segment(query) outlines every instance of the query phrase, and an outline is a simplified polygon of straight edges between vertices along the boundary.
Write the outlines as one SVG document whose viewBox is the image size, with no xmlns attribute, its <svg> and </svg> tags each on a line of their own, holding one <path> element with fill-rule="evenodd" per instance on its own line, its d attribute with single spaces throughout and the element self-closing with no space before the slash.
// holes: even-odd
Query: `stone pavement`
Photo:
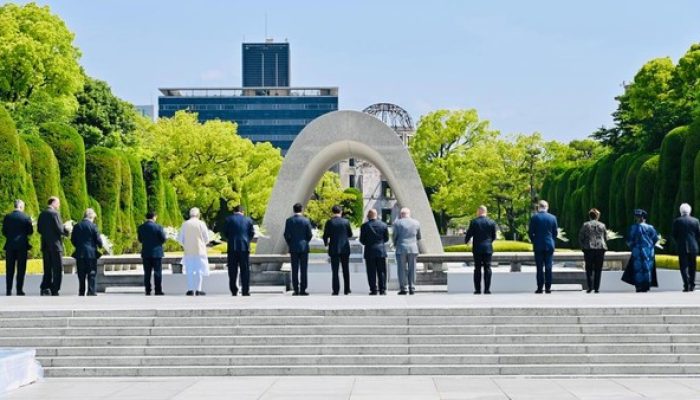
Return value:
<svg viewBox="0 0 700 400">
<path fill-rule="evenodd" d="M 45 399 L 60 400 L 76 399 L 153 400 L 203 400 L 224 399 L 247 400 L 358 400 L 378 399 L 385 400 L 397 399 L 406 400 L 470 399 L 507 400 L 553 399 L 560 400 L 603 400 L 648 399 L 671 400 L 700 399 L 700 379 L 667 379 L 651 378 L 607 379 L 558 379 L 439 377 L 414 376 L 358 377 L 340 377 L 336 376 L 310 377 L 296 377 L 176 378 L 47 379 L 39 383 L 16 390 L 4 396 L 0 393 L 0 399 L 7 400 Z"/>
</svg>

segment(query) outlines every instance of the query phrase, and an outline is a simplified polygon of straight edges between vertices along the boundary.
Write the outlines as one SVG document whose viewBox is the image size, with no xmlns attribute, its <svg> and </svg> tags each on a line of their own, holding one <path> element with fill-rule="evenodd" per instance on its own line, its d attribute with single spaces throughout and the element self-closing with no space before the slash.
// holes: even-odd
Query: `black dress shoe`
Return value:
<svg viewBox="0 0 700 400">
<path fill-rule="evenodd" d="M 16 296 L 25 296 L 25 293 L 21 291 L 20 291 L 16 293 Z"/>
<path fill-rule="evenodd" d="M 380 291 L 380 293 L 379 294 L 383 296 L 386 295 L 386 291 Z"/>
<path fill-rule="evenodd" d="M 487 290 L 485 291 L 484 292 L 485 295 L 489 295 L 492 293 L 488 290 Z"/>
<path fill-rule="evenodd" d="M 61 295 L 57 292 L 53 293 L 51 293 L 51 296 L 59 296 Z"/>
<path fill-rule="evenodd" d="M 96 293 L 87 293 L 87 296 L 96 296 Z"/>
<path fill-rule="evenodd" d="M 374 292 L 370 292 L 369 295 L 372 296 L 376 296 L 377 294 L 377 293 L 375 290 Z"/>
<path fill-rule="evenodd" d="M 299 296 L 299 292 L 296 292 L 296 291 L 292 293 L 292 296 Z"/>
<path fill-rule="evenodd" d="M 337 296 L 340 294 L 336 292 L 334 292 L 333 291 L 332 296 Z"/>
<path fill-rule="evenodd" d="M 415 293 L 416 292 L 412 289 L 409 290 L 409 295 L 414 295 Z"/>
<path fill-rule="evenodd" d="M 598 290 L 593 291 L 597 294 L 598 292 L 599 294 L 599 290 Z"/>
<path fill-rule="evenodd" d="M 6 292 L 6 296 L 11 296 L 12 295 L 11 292 Z"/>
<path fill-rule="evenodd" d="M 164 294 L 164 292 L 157 292 L 156 291 L 155 296 L 163 296 Z"/>
<path fill-rule="evenodd" d="M 537 294 L 541 294 L 543 293 L 542 289 L 538 289 L 533 293 Z"/>
<path fill-rule="evenodd" d="M 186 296 L 194 296 L 194 291 L 189 290 L 189 291 L 186 292 Z"/>
<path fill-rule="evenodd" d="M 304 291 L 302 293 L 301 291 L 299 295 L 302 296 L 309 296 L 309 293 Z"/>
<path fill-rule="evenodd" d="M 239 294 L 236 292 L 232 292 L 231 296 L 232 294 L 232 296 L 236 296 Z"/>
<path fill-rule="evenodd" d="M 44 289 L 40 291 L 40 295 L 43 296 L 48 296 L 50 295 L 50 291 L 48 289 Z"/>
<path fill-rule="evenodd" d="M 196 291 L 195 294 L 197 296 L 205 296 L 206 294 L 206 292 L 202 291 Z"/>
<path fill-rule="evenodd" d="M 246 292 L 241 294 L 243 295 L 241 296 L 248 297 L 250 296 L 250 293 Z"/>
<path fill-rule="evenodd" d="M 545 294 L 551 294 L 551 290 L 547 289 L 545 290 Z"/>
<path fill-rule="evenodd" d="M 474 291 L 473 294 L 476 295 L 480 295 L 481 293 L 481 291 Z"/>
<path fill-rule="evenodd" d="M 348 295 L 352 293 L 349 289 L 348 291 L 346 291 L 345 290 L 344 295 Z"/>
<path fill-rule="evenodd" d="M 151 296 L 151 292 L 146 292 L 145 295 L 147 296 Z"/>
<path fill-rule="evenodd" d="M 400 291 L 396 294 L 401 295 L 406 295 L 407 293 L 408 292 L 401 290 L 403 291 Z"/>
<path fill-rule="evenodd" d="M 588 289 L 587 288 L 586 293 L 591 293 L 592 291 L 592 289 Z"/>
</svg>

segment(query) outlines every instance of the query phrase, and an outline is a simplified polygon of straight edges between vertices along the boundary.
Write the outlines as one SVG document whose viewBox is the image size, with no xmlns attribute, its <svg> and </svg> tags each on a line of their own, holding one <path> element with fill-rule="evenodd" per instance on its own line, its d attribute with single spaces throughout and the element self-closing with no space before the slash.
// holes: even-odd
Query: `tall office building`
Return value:
<svg viewBox="0 0 700 400">
<path fill-rule="evenodd" d="M 289 43 L 275 43 L 269 40 L 264 43 L 242 43 L 242 67 L 243 87 L 286 87 L 290 85 L 290 58 Z"/>
<path fill-rule="evenodd" d="M 255 142 L 269 142 L 286 153 L 293 141 L 305 126 L 314 119 L 324 114 L 338 109 L 338 87 L 290 87 L 289 75 L 290 65 L 288 43 L 244 43 L 242 47 L 243 63 L 243 87 L 199 88 L 186 87 L 160 88 L 161 95 L 158 99 L 158 117 L 171 117 L 178 111 L 182 110 L 196 112 L 200 121 L 216 120 L 231 121 L 238 124 L 238 134 Z"/>
</svg>

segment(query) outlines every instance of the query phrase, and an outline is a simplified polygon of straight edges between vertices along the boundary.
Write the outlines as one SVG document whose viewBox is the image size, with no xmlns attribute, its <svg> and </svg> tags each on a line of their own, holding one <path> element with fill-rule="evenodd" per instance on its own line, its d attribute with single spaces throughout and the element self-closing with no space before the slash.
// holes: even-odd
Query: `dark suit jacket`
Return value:
<svg viewBox="0 0 700 400">
<path fill-rule="evenodd" d="M 364 246 L 364 258 L 374 258 L 387 257 L 386 248 L 385 243 L 389 241 L 388 227 L 385 223 L 377 219 L 366 221 L 361 227 L 359 240 Z"/>
<path fill-rule="evenodd" d="M 98 254 L 97 249 L 103 245 L 98 228 L 95 224 L 87 219 L 84 219 L 74 226 L 71 236 L 71 241 L 75 248 L 75 252 L 71 255 L 75 258 L 94 259 L 98 258 Z"/>
<path fill-rule="evenodd" d="M 295 214 L 287 219 L 285 224 L 284 237 L 289 249 L 289 253 L 309 253 L 309 242 L 312 237 L 312 227 L 309 219 L 299 214 Z"/>
<path fill-rule="evenodd" d="M 28 237 L 33 234 L 33 228 L 31 220 L 28 215 L 22 212 L 15 210 L 4 217 L 2 228 L 2 233 L 6 238 L 6 242 L 3 249 L 7 250 L 26 251 L 30 249 Z"/>
<path fill-rule="evenodd" d="M 163 243 L 168 239 L 162 226 L 152 221 L 148 220 L 139 226 L 137 232 L 138 240 L 142 245 L 141 256 L 144 258 L 160 258 L 164 257 Z"/>
<path fill-rule="evenodd" d="M 41 237 L 41 247 L 42 251 L 49 251 L 62 252 L 64 251 L 62 240 L 64 236 L 68 236 L 69 234 L 68 230 L 64 227 L 60 216 L 58 212 L 50 207 L 40 213 L 37 223 L 37 229 Z"/>
<path fill-rule="evenodd" d="M 555 247 L 555 240 L 558 234 L 558 227 L 557 220 L 555 216 L 546 212 L 537 212 L 530 220 L 528 234 L 532 244 L 533 244 L 533 251 L 554 251 Z"/>
<path fill-rule="evenodd" d="M 496 238 L 497 227 L 495 222 L 491 219 L 485 216 L 475 218 L 471 221 L 465 236 L 465 243 L 467 243 L 473 238 L 472 252 L 476 254 L 493 254 L 493 248 L 492 243 Z"/>
<path fill-rule="evenodd" d="M 697 218 L 689 216 L 682 216 L 674 220 L 672 228 L 672 237 L 677 247 L 678 254 L 684 255 L 691 254 L 698 254 L 698 241 L 700 238 L 700 223 Z"/>
<path fill-rule="evenodd" d="M 250 243 L 254 236 L 254 225 L 252 219 L 243 215 L 244 214 L 235 213 L 234 214 L 226 218 L 223 229 L 221 233 L 223 237 L 227 242 L 227 248 L 228 254 L 232 254 L 235 252 L 250 252 Z"/>
<path fill-rule="evenodd" d="M 349 240 L 352 236 L 352 229 L 348 220 L 344 218 L 335 216 L 326 222 L 324 229 L 323 236 L 324 245 L 328 246 L 328 255 L 350 255 L 350 244 Z"/>
</svg>

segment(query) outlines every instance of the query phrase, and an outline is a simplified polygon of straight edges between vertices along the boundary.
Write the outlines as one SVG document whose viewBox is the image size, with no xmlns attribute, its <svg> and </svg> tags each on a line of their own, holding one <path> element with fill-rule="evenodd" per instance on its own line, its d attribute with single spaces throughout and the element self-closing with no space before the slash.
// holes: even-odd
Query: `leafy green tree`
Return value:
<svg viewBox="0 0 700 400">
<path fill-rule="evenodd" d="M 145 154 L 150 155 L 159 165 L 161 178 L 173 185 L 177 195 L 177 200 L 183 209 L 198 207 L 202 210 L 203 219 L 213 226 L 222 204 L 219 199 L 224 199 L 226 207 L 232 207 L 242 202 L 247 202 L 247 209 L 255 218 L 261 218 L 277 172 L 281 164 L 281 156 L 278 150 L 273 148 L 268 144 L 253 145 L 248 139 L 244 139 L 236 134 L 236 125 L 230 122 L 216 121 L 209 121 L 203 124 L 198 121 L 195 113 L 178 112 L 173 118 L 161 118 L 157 123 L 140 133 L 144 136 L 144 143 L 148 150 Z"/>
<path fill-rule="evenodd" d="M 626 86 L 623 94 L 617 97 L 618 107 L 613 115 L 616 126 L 610 129 L 603 128 L 593 134 L 596 138 L 601 139 L 604 144 L 608 144 L 619 152 L 626 152 L 638 150 L 653 151 L 659 148 L 664 137 L 678 123 L 678 108 L 671 98 L 670 83 L 675 68 L 671 59 L 667 57 L 652 60 L 646 63 L 635 76 L 632 82 Z"/>
<path fill-rule="evenodd" d="M 690 48 L 679 60 L 673 72 L 670 84 L 672 100 L 676 108 L 676 126 L 686 125 L 692 122 L 694 115 L 696 119 L 700 116 L 700 43 L 695 43 Z"/>
<path fill-rule="evenodd" d="M 85 76 L 85 83 L 83 88 L 76 96 L 79 105 L 73 123 L 84 140 L 86 148 L 90 148 L 94 146 L 114 147 L 131 146 L 137 142 L 136 127 L 136 111 L 132 105 L 120 99 L 113 94 L 110 87 L 106 82 Z"/>
<path fill-rule="evenodd" d="M 688 131 L 688 127 L 684 126 L 672 130 L 663 140 L 659 162 L 658 180 L 656 182 L 657 187 L 655 209 L 651 215 L 653 219 L 653 224 L 661 234 L 666 235 L 670 234 L 673 216 L 676 215 L 678 206 L 675 203 L 679 187 L 679 182 L 681 174 L 681 156 Z"/>
<path fill-rule="evenodd" d="M 316 186 L 313 194 L 306 207 L 306 214 L 313 224 L 322 229 L 326 221 L 331 218 L 332 214 L 331 209 L 334 205 L 338 205 L 355 200 L 355 195 L 344 191 L 341 185 L 339 174 L 332 172 L 326 171 Z"/>
<path fill-rule="evenodd" d="M 480 176 L 464 177 L 466 163 L 478 163 L 491 154 L 466 154 L 471 149 L 497 137 L 497 132 L 490 129 L 488 121 L 480 120 L 475 109 L 454 111 L 440 110 L 422 116 L 419 122 L 416 133 L 409 145 L 409 149 L 424 186 L 441 232 L 446 231 L 450 218 L 470 215 L 474 204 L 465 204 L 465 193 L 479 193 L 469 186 L 478 183 Z M 471 169 L 477 175 L 485 170 Z M 491 164 L 498 160 L 493 158 Z"/>
<path fill-rule="evenodd" d="M 364 205 L 363 193 L 359 190 L 352 187 L 344 189 L 345 194 L 353 196 L 353 198 L 349 198 L 342 203 L 343 211 L 344 216 L 350 221 L 353 226 L 358 227 L 363 223 L 364 215 L 363 217 Z"/>
<path fill-rule="evenodd" d="M 83 79 L 78 62 L 81 53 L 73 44 L 74 36 L 59 17 L 51 13 L 48 7 L 41 7 L 32 2 L 22 6 L 10 3 L 0 6 L 0 76 L 0 100 L 10 111 L 15 119 L 20 130 L 26 132 L 34 130 L 42 123 L 51 121 L 60 122 L 69 122 L 78 106 L 74 96 L 83 86 Z"/>
</svg>

